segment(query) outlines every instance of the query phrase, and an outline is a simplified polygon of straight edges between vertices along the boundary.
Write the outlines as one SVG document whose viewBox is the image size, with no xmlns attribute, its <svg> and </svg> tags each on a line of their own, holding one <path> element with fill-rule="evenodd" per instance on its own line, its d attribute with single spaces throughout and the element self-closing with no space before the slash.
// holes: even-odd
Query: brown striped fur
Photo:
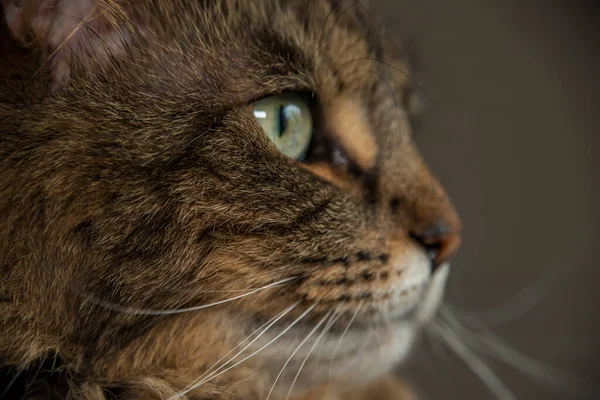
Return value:
<svg viewBox="0 0 600 400">
<path fill-rule="evenodd" d="M 345 398 L 347 391 L 357 394 L 404 357 L 410 345 L 384 322 L 399 310 L 397 303 L 423 287 L 406 287 L 414 262 L 426 256 L 412 236 L 442 217 L 456 230 L 460 223 L 440 184 L 431 176 L 411 140 L 404 98 L 407 80 L 379 61 L 395 58 L 361 9 L 348 3 L 323 0 L 79 0 L 3 1 L 0 73 L 0 360 L 5 371 L 24 370 L 23 377 L 42 364 L 56 373 L 37 375 L 51 382 L 59 375 L 58 391 L 70 399 L 155 399 L 169 397 L 189 385 L 258 326 L 292 304 L 301 303 L 281 321 L 284 327 L 314 302 L 318 306 L 278 345 L 188 394 L 190 399 L 264 399 L 284 361 L 310 327 L 334 309 L 340 317 L 319 351 L 330 357 L 340 332 L 361 303 L 354 326 L 338 355 L 332 383 L 310 362 L 292 394 L 301 399 Z M 286 91 L 313 92 L 320 103 L 319 134 L 326 142 L 316 160 L 301 164 L 282 155 L 262 132 L 249 107 L 254 99 Z M 140 309 L 174 309 L 219 301 L 245 289 L 259 287 L 294 275 L 299 279 L 230 303 L 190 313 L 162 316 L 134 314 L 107 309 L 108 304 Z M 380 324 L 377 341 L 368 343 L 361 363 L 352 362 L 371 324 Z M 299 363 L 297 359 L 271 398 L 284 398 Z M 391 354 L 389 361 L 376 358 L 381 346 Z M 374 384 L 383 397 L 385 385 Z"/>
</svg>

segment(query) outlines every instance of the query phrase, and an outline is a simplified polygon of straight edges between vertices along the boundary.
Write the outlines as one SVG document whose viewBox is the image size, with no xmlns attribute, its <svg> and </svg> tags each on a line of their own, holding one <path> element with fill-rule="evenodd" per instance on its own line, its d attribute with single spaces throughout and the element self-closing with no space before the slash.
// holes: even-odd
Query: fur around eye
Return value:
<svg viewBox="0 0 600 400">
<path fill-rule="evenodd" d="M 281 152 L 290 157 L 301 161 L 305 158 L 313 133 L 313 118 L 310 105 L 303 95 L 298 93 L 289 92 L 278 95 L 268 96 L 253 103 L 253 109 L 254 115 L 265 133 Z"/>
</svg>

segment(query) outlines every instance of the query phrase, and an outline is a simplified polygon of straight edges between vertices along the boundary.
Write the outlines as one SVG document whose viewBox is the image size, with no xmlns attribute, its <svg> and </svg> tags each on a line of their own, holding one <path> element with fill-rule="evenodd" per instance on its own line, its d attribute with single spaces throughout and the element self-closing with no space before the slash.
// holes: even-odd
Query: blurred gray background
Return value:
<svg viewBox="0 0 600 400">
<path fill-rule="evenodd" d="M 447 298 L 449 304 L 468 311 L 491 324 L 493 331 L 519 352 L 586 380 L 592 397 L 600 399 L 600 350 L 599 274 L 596 252 L 600 232 L 597 206 L 600 202 L 600 166 L 596 158 L 600 144 L 600 71 L 598 13 L 594 2 L 490 0 L 382 0 L 376 16 L 385 23 L 386 29 L 407 40 L 414 53 L 414 76 L 447 116 L 429 104 L 416 128 L 418 144 L 428 162 L 442 180 L 462 215 L 464 223 L 464 245 L 454 262 Z M 404 373 L 417 383 L 424 397 L 430 400 L 495 398 L 453 353 L 424 343 Z M 500 362 L 489 363 L 518 399 L 575 399 L 584 397 L 538 381 Z M 575 393 L 584 391 L 576 382 L 568 385 Z"/>
</svg>

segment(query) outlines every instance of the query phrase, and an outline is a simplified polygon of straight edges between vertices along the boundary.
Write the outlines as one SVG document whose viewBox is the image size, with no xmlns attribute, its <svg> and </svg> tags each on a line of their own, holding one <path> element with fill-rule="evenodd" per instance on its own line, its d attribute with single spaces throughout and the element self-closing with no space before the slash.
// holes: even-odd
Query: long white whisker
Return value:
<svg viewBox="0 0 600 400">
<path fill-rule="evenodd" d="M 296 303 L 286 308 L 276 316 L 264 324 L 250 335 L 243 341 L 235 347 L 219 360 L 217 362 L 198 378 L 196 382 L 202 382 L 205 376 L 209 375 L 210 370 L 216 366 L 237 348 L 241 346 L 244 342 L 252 336 L 258 331 L 265 327 L 260 334 L 249 343 L 241 350 L 230 359 L 210 374 L 218 373 L 225 366 L 241 354 L 251 345 L 257 340 L 270 328 L 282 318 L 294 309 L 301 302 L 296 302 Z M 192 385 L 188 385 L 184 390 L 171 398 L 172 399 L 178 398 L 184 395 L 194 389 Z"/>
<path fill-rule="evenodd" d="M 290 397 L 297 380 L 302 370 L 308 359 L 320 341 L 328 330 L 326 325 L 325 327 L 315 341 L 308 352 L 301 364 L 290 386 L 286 395 L 285 400 L 288 400 Z M 329 322 L 333 319 L 336 310 L 333 312 L 329 312 L 324 318 L 331 317 Z M 320 325 L 323 320 L 317 324 Z"/>
<path fill-rule="evenodd" d="M 429 345 L 433 353 L 437 356 L 441 358 L 448 355 L 446 354 L 447 349 L 442 346 L 442 345 L 435 335 L 432 331 L 426 328 L 423 332 L 423 337 L 427 339 Z"/>
<path fill-rule="evenodd" d="M 282 374 L 284 370 L 294 356 L 300 349 L 304 344 L 314 333 L 331 314 L 331 311 L 325 315 L 307 335 L 300 343 L 292 353 L 286 361 L 278 374 L 275 379 L 267 396 L 266 400 L 269 399 L 275 387 L 277 382 Z"/>
<path fill-rule="evenodd" d="M 311 306 L 306 310 L 298 317 L 286 328 L 267 343 L 249 355 L 245 357 L 241 360 L 235 363 L 221 372 L 219 367 L 215 372 L 205 379 L 193 385 L 186 389 L 176 396 L 170 398 L 169 400 L 174 400 L 183 396 L 191 391 L 196 389 L 205 383 L 227 372 L 238 365 L 252 357 L 263 350 L 274 342 L 282 336 L 294 326 L 318 305 L 317 303 Z M 269 325 L 261 334 L 245 347 L 242 351 L 243 351 L 262 335 L 265 332 L 273 325 Z"/>
<path fill-rule="evenodd" d="M 334 361 L 337 353 L 342 342 L 349 329 L 357 316 L 360 310 L 363 305 L 365 300 L 363 300 L 365 299 L 361 300 L 359 304 L 355 310 L 351 318 L 342 334 L 333 352 L 330 364 L 329 373 L 329 377 L 331 381 L 331 379 Z"/>
<path fill-rule="evenodd" d="M 443 315 L 456 330 L 460 330 L 462 336 L 471 339 L 472 346 L 501 361 L 521 372 L 540 381 L 572 394 L 576 393 L 581 395 L 580 388 L 586 386 L 586 382 L 582 379 L 552 366 L 524 355 L 509 345 L 491 331 L 480 322 L 470 317 L 466 317 L 468 322 L 484 332 L 480 333 L 472 331 L 463 326 L 448 310 L 443 310 Z"/>
<path fill-rule="evenodd" d="M 221 363 L 225 359 L 238 348 L 243 345 L 246 341 L 262 330 L 260 334 L 255 340 L 259 338 L 263 333 L 284 316 L 293 310 L 300 302 L 298 302 L 285 309 L 274 317 L 270 319 L 254 331 L 236 346 L 233 348 L 216 362 L 206 371 L 197 379 L 202 380 L 206 376 L 211 373 L 211 370 Z M 222 364 L 219 368 L 221 368 L 229 363 L 242 353 L 247 347 L 247 346 L 232 357 L 226 362 Z M 254 343 L 254 340 L 250 344 Z"/>
<path fill-rule="evenodd" d="M 267 289 L 269 289 L 297 279 L 299 277 L 290 277 L 264 286 L 243 294 L 208 304 L 198 306 L 176 309 L 144 309 L 122 306 L 90 297 L 90 300 L 108 309 L 125 313 L 136 315 L 165 315 L 176 314 L 195 311 L 231 302 Z"/>
<path fill-rule="evenodd" d="M 496 306 L 481 313 L 479 317 L 488 327 L 497 326 L 511 321 L 523 315 L 532 309 L 537 305 L 557 286 L 572 272 L 573 268 L 564 268 L 565 263 L 560 263 L 559 265 L 549 270 L 543 271 L 541 275 L 530 284 L 520 290 L 506 302 Z"/>
<path fill-rule="evenodd" d="M 499 400 L 516 400 L 515 396 L 489 367 L 474 353 L 467 347 L 451 329 L 450 327 L 441 321 L 437 321 L 437 323 L 430 326 L 455 352 L 494 394 Z"/>
<path fill-rule="evenodd" d="M 437 334 L 427 327 L 427 328 L 423 330 L 423 335 L 422 335 L 424 347 L 423 346 L 422 356 L 418 360 L 421 367 L 425 372 L 434 376 L 438 375 L 437 373 L 440 361 L 445 361 L 448 356 L 447 349 L 443 344 Z"/>
<path fill-rule="evenodd" d="M 328 332 L 331 328 L 339 319 L 343 314 L 343 313 L 339 312 L 343 305 L 341 302 L 336 309 L 335 309 L 331 319 L 328 321 L 324 328 L 325 332 Z M 323 349 L 323 343 L 319 349 L 316 360 L 317 364 L 320 362 Z M 316 368 L 313 374 L 313 383 L 315 380 L 315 376 L 318 371 Z"/>
<path fill-rule="evenodd" d="M 480 345 L 478 346 L 479 350 L 484 351 L 489 355 L 501 361 L 526 374 L 555 387 L 573 394 L 582 395 L 580 388 L 586 385 L 584 381 L 578 377 L 566 373 L 552 366 L 530 358 L 520 353 L 496 337 L 479 335 Z"/>
</svg>

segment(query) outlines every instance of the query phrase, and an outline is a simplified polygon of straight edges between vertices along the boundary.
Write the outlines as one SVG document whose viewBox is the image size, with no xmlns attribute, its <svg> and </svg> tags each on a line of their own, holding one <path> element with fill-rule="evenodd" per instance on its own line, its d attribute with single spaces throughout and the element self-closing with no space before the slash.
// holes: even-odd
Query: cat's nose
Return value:
<svg viewBox="0 0 600 400">
<path fill-rule="evenodd" d="M 411 232 L 411 237 L 422 246 L 425 250 L 432 263 L 432 271 L 442 264 L 450 260 L 459 247 L 461 242 L 460 229 L 460 222 L 452 218 L 447 220 L 440 219 L 426 226 L 422 229 L 417 229 Z"/>
</svg>

